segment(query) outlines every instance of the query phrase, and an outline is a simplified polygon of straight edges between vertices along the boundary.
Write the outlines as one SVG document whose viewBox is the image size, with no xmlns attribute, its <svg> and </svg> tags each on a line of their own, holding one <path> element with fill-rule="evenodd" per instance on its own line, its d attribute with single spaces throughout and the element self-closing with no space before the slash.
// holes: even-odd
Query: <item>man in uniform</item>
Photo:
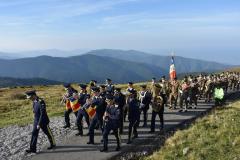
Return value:
<svg viewBox="0 0 240 160">
<path fill-rule="evenodd" d="M 77 117 L 77 124 L 79 131 L 80 132 L 75 135 L 77 136 L 81 136 L 83 135 L 83 131 L 82 120 L 84 116 L 86 122 L 89 128 L 89 124 L 90 125 L 88 113 L 86 112 L 86 108 L 83 107 L 86 102 L 86 100 L 90 98 L 90 95 L 88 94 L 86 89 L 87 85 L 83 84 L 79 84 L 79 85 L 81 89 L 80 93 L 79 94 L 79 102 L 82 107 L 81 108 L 78 112 Z"/>
<path fill-rule="evenodd" d="M 189 95 L 190 99 L 190 103 L 189 103 L 191 107 L 192 108 L 196 109 L 197 105 L 197 100 L 198 100 L 197 96 L 199 92 L 198 87 L 199 89 L 199 87 L 198 83 L 197 78 L 194 78 L 190 83 Z M 192 105 L 194 102 L 194 107 L 192 107 Z"/>
<path fill-rule="evenodd" d="M 37 96 L 35 91 L 28 91 L 27 93 L 26 91 L 27 98 L 33 101 L 33 106 L 34 120 L 33 127 L 32 136 L 30 144 L 30 149 L 26 150 L 27 153 L 36 153 L 36 148 L 38 136 L 40 128 L 41 128 L 44 133 L 45 134 L 46 134 L 50 143 L 50 147 L 48 147 L 48 149 L 52 149 L 56 147 L 56 145 L 55 140 L 51 131 L 49 127 L 49 121 L 50 123 L 46 110 L 46 105 L 44 101 Z"/>
<path fill-rule="evenodd" d="M 187 112 L 188 104 L 189 88 L 189 84 L 188 79 L 189 78 L 185 77 L 181 85 L 180 94 L 180 108 L 179 112 L 183 112 L 181 111 Z M 183 101 L 185 104 L 185 108 L 183 111 Z"/>
<path fill-rule="evenodd" d="M 126 99 L 125 94 L 124 96 L 121 92 L 121 89 L 119 88 L 115 88 L 114 95 L 114 100 L 119 109 L 120 113 L 120 119 L 119 117 L 120 125 L 119 123 L 120 134 L 124 133 L 123 132 L 123 123 L 124 125 L 123 120 L 124 112 L 123 114 L 124 110 L 124 108 L 126 101 Z"/>
<path fill-rule="evenodd" d="M 112 80 L 108 78 L 106 80 L 106 90 L 109 94 L 113 95 L 114 93 L 114 85 L 112 84 Z"/>
<path fill-rule="evenodd" d="M 162 97 L 164 101 L 163 100 L 164 105 L 163 103 L 164 107 L 167 102 L 168 96 L 168 82 L 166 80 L 165 76 L 162 76 L 161 81 L 160 79 L 161 93 L 160 91 L 161 97 Z"/>
<path fill-rule="evenodd" d="M 86 143 L 89 144 L 94 144 L 94 130 L 97 124 L 99 124 L 99 126 L 102 130 L 103 122 L 103 118 L 102 120 L 106 107 L 105 103 L 106 103 L 104 99 L 100 97 L 100 89 L 97 87 L 92 87 L 93 96 L 86 104 L 86 108 L 90 107 L 94 107 L 96 110 L 96 112 L 92 119 L 90 123 L 89 132 L 89 142 Z"/>
<path fill-rule="evenodd" d="M 138 138 L 137 128 L 138 128 L 140 120 L 140 113 L 139 102 L 137 98 L 136 90 L 132 89 L 128 90 L 129 93 L 130 94 L 127 100 L 127 102 L 129 110 L 128 115 L 129 125 L 128 140 L 127 144 L 131 144 L 132 142 L 132 132 L 134 135 L 133 139 L 134 138 Z"/>
<path fill-rule="evenodd" d="M 170 92 L 169 103 L 170 104 L 169 109 L 176 109 L 178 97 L 179 88 L 180 86 L 178 80 L 177 82 L 177 78 L 175 78 L 170 82 L 171 94 Z M 174 104 L 174 108 L 173 106 Z"/>
<path fill-rule="evenodd" d="M 107 104 L 106 110 L 103 117 L 104 122 L 103 137 L 103 149 L 99 150 L 102 152 L 107 152 L 108 150 L 108 136 L 111 130 L 113 130 L 113 132 L 116 138 L 117 142 L 117 146 L 116 151 L 119 151 L 120 149 L 120 138 L 118 129 L 119 127 L 120 111 L 118 107 L 118 106 L 115 105 L 114 101 L 114 97 L 110 94 L 106 96 L 106 100 Z"/>
<path fill-rule="evenodd" d="M 148 91 L 146 87 L 148 86 L 144 85 L 141 85 L 141 91 L 139 93 L 140 108 L 140 112 L 143 112 L 144 118 L 144 122 L 143 127 L 147 127 L 147 112 L 149 109 L 149 105 L 151 102 L 152 97 L 150 92 Z"/>
<path fill-rule="evenodd" d="M 127 93 L 130 93 L 128 92 L 133 90 L 136 94 L 136 90 L 134 89 L 133 82 L 128 82 L 128 86 L 126 90 Z M 128 99 L 129 95 L 128 97 L 127 95 L 126 100 L 126 107 L 124 109 L 124 122 L 126 122 L 126 118 L 128 111 L 128 107 L 129 109 L 127 101 L 128 101 Z"/>
<path fill-rule="evenodd" d="M 70 99 L 73 95 L 73 93 L 78 93 L 77 90 L 76 90 L 69 84 L 65 84 L 63 85 L 66 91 L 66 92 L 63 96 L 62 102 L 65 102 L 66 108 L 65 113 L 64 111 L 65 122 L 65 126 L 64 124 L 63 128 L 70 128 L 70 118 L 69 116 L 72 111 L 70 100 Z"/>
</svg>

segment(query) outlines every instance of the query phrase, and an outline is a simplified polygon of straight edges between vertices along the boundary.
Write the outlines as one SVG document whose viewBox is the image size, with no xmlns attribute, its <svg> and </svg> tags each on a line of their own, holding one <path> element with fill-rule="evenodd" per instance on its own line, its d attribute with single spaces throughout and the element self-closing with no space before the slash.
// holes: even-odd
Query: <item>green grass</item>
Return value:
<svg viewBox="0 0 240 160">
<path fill-rule="evenodd" d="M 24 93 L 29 90 L 35 89 L 40 97 L 44 99 L 47 105 L 47 111 L 49 116 L 51 117 L 63 115 L 64 109 L 65 111 L 65 106 L 60 104 L 61 98 L 62 96 L 65 92 L 64 88 L 60 85 L 54 85 L 52 86 L 40 86 L 26 87 L 8 88 L 0 89 L 0 128 L 11 125 L 20 125 L 22 126 L 27 124 L 32 123 L 33 119 L 32 106 L 32 102 L 26 99 L 25 98 Z M 116 86 L 122 88 L 123 92 L 127 87 L 127 84 L 120 84 Z M 135 85 L 135 87 L 138 91 L 140 89 L 139 85 L 143 83 L 139 83 Z M 79 88 L 76 84 L 72 86 L 79 91 Z"/>
<path fill-rule="evenodd" d="M 227 106 L 227 108 L 216 109 L 209 115 L 201 119 L 199 119 L 186 130 L 180 130 L 176 132 L 174 136 L 170 138 L 166 141 L 164 146 L 159 150 L 161 151 L 156 152 L 151 156 L 144 158 L 144 160 L 239 160 L 240 158 L 240 101 Z M 185 150 L 185 153 L 182 152 Z"/>
</svg>

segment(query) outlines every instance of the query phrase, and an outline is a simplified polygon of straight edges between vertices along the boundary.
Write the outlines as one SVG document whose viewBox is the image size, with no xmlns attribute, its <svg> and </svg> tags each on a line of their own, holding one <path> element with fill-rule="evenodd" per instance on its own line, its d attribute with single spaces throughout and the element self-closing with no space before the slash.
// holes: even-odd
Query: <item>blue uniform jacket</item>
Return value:
<svg viewBox="0 0 240 160">
<path fill-rule="evenodd" d="M 106 112 L 110 115 L 107 117 L 106 125 L 109 126 L 111 126 L 113 128 L 118 128 L 119 124 L 120 115 L 120 111 L 118 107 L 113 106 L 109 106 L 106 108 Z"/>
<path fill-rule="evenodd" d="M 129 98 L 128 101 L 129 108 L 129 112 L 128 116 L 129 120 L 135 120 L 139 119 L 140 114 L 139 101 L 135 98 Z"/>
<path fill-rule="evenodd" d="M 46 110 L 46 105 L 44 101 L 38 98 L 33 102 L 33 106 L 34 120 L 34 125 L 38 125 L 42 126 L 44 125 L 48 125 L 50 121 L 49 120 Z"/>
</svg>

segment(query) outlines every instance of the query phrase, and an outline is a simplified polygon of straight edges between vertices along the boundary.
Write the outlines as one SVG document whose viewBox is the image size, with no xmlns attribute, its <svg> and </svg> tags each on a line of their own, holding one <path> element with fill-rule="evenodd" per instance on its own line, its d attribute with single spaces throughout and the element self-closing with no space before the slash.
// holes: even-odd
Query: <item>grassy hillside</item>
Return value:
<svg viewBox="0 0 240 160">
<path fill-rule="evenodd" d="M 167 140 L 164 147 L 160 151 L 155 153 L 151 156 L 143 159 L 146 160 L 208 160 L 236 160 L 240 159 L 240 101 L 235 103 L 224 108 L 215 110 L 209 115 L 199 120 L 188 129 L 181 131 L 177 131 L 173 137 Z"/>
<path fill-rule="evenodd" d="M 24 125 L 32 122 L 33 118 L 32 109 L 32 102 L 26 99 L 25 94 L 24 96 L 25 91 L 34 89 L 37 90 L 37 93 L 42 99 L 43 97 L 47 105 L 47 109 L 49 117 L 63 115 L 64 109 L 65 111 L 65 106 L 60 104 L 61 98 L 62 96 L 65 92 L 64 88 L 60 85 L 54 85 L 52 86 L 40 86 L 26 87 L 8 88 L 4 88 L 0 89 L 0 128 L 4 127 L 5 126 L 17 124 L 18 125 Z M 122 85 L 118 85 L 116 86 L 125 89 L 128 85 L 124 84 Z M 79 88 L 76 84 L 72 86 L 76 89 L 79 90 Z M 135 85 L 136 89 L 139 89 L 139 86 L 141 83 Z"/>
</svg>

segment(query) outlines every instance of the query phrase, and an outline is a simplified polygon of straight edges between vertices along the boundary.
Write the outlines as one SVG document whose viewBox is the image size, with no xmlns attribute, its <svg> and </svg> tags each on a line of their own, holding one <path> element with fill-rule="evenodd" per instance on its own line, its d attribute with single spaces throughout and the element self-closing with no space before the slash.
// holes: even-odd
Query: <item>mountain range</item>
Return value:
<svg viewBox="0 0 240 160">
<path fill-rule="evenodd" d="M 4 77 L 27 78 L 45 78 L 51 80 L 65 82 L 88 82 L 93 79 L 102 82 L 107 78 L 111 78 L 116 83 L 124 83 L 130 81 L 145 81 L 154 77 L 158 78 L 163 75 L 168 75 L 171 56 L 162 56 L 150 54 L 133 50 L 124 51 L 122 50 L 116 50 L 104 49 L 102 50 L 94 50 L 78 56 L 64 57 L 59 57 L 43 56 L 15 59 L 0 59 L 0 76 Z M 175 62 L 177 73 L 202 72 L 208 72 L 226 69 L 233 66 L 218 63 L 175 56 Z"/>
</svg>

